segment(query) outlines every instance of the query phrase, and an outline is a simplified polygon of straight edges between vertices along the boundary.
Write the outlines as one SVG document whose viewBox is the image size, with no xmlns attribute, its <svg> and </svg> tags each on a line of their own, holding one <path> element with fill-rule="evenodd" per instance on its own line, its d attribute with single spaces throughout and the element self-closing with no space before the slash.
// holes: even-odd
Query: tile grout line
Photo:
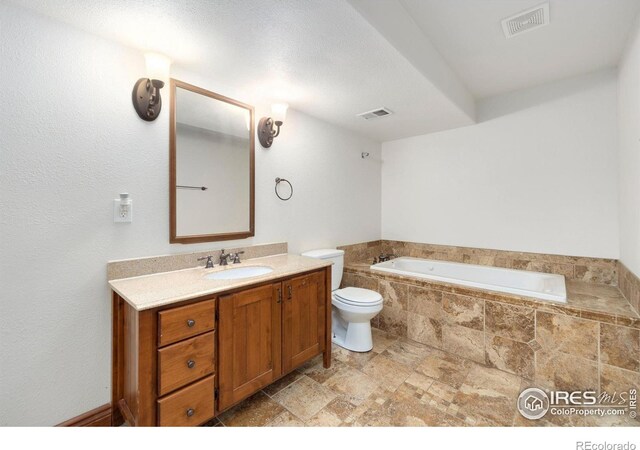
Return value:
<svg viewBox="0 0 640 450">
<path fill-rule="evenodd" d="M 541 349 L 537 347 L 541 347 L 538 341 L 538 327 L 537 323 L 538 311 L 534 309 L 534 340 L 536 343 L 536 350 L 534 350 L 533 359 L 533 366 L 534 364 L 533 371 L 532 384 L 535 385 L 537 377 L 537 370 L 538 364 L 537 366 L 538 353 Z"/>
<path fill-rule="evenodd" d="M 601 355 L 601 339 L 602 327 L 600 322 L 598 322 L 597 329 L 598 329 L 597 338 L 597 391 L 600 396 L 601 393 L 601 372 L 602 368 Z"/>
<path fill-rule="evenodd" d="M 296 383 L 301 379 L 306 376 L 306 374 L 299 372 L 301 376 L 299 377 L 295 380 L 282 388 L 273 393 L 273 395 L 269 395 L 268 393 L 264 391 L 264 387 L 261 391 L 262 392 L 270 398 L 273 399 L 273 397 L 285 389 L 289 388 L 291 386 Z M 288 373 L 285 377 L 289 375 Z M 265 388 L 267 387 L 269 386 L 265 386 Z M 273 400 L 276 401 L 277 403 L 277 400 Z M 279 380 L 275 381 L 276 382 Z"/>
<path fill-rule="evenodd" d="M 483 331 L 485 359 L 485 364 L 486 366 L 488 361 L 487 346 L 487 340 L 486 319 L 486 300 L 482 298 L 483 312 Z"/>
</svg>

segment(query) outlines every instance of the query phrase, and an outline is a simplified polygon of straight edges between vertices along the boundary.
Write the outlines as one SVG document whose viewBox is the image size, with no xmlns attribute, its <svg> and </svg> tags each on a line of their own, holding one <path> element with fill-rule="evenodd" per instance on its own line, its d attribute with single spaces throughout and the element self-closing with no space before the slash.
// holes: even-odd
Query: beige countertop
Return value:
<svg viewBox="0 0 640 450">
<path fill-rule="evenodd" d="M 217 266 L 211 270 L 200 267 L 128 278 L 118 279 L 109 281 L 109 285 L 113 290 L 138 311 L 159 307 L 182 301 L 201 297 L 273 280 L 329 266 L 333 263 L 329 261 L 290 254 L 283 254 L 271 256 L 249 259 L 239 264 L 230 264 L 226 266 Z M 265 275 L 233 280 L 211 280 L 204 278 L 208 274 L 236 268 L 249 266 L 267 266 L 273 268 L 273 272 Z"/>
</svg>

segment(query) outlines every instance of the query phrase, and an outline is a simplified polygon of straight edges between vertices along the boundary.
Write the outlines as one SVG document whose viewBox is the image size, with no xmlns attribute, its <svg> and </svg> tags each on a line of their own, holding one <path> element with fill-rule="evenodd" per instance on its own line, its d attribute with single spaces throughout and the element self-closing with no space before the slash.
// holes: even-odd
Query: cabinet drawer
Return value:
<svg viewBox="0 0 640 450">
<path fill-rule="evenodd" d="M 214 416 L 214 384 L 215 377 L 211 376 L 202 380 L 165 397 L 157 401 L 158 407 L 158 425 L 163 426 L 197 426 L 205 422 Z"/>
<path fill-rule="evenodd" d="M 158 346 L 161 347 L 198 334 L 214 329 L 215 325 L 215 299 L 196 303 L 191 305 L 165 310 L 158 313 L 158 325 L 159 339 Z"/>
<path fill-rule="evenodd" d="M 191 382 L 214 372 L 215 368 L 215 332 L 210 332 L 169 346 L 158 350 L 158 392 L 160 396 L 164 395 Z"/>
</svg>

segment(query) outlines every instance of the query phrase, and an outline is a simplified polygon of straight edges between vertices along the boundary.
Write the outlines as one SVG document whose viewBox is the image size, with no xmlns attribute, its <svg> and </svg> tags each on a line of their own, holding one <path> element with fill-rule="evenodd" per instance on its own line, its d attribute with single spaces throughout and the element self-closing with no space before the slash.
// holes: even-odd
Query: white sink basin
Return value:
<svg viewBox="0 0 640 450">
<path fill-rule="evenodd" d="M 212 273 L 205 276 L 206 279 L 215 280 L 230 280 L 247 278 L 259 276 L 271 273 L 274 270 L 270 267 L 262 266 L 248 266 L 244 267 L 232 268 L 225 270 Z"/>
</svg>

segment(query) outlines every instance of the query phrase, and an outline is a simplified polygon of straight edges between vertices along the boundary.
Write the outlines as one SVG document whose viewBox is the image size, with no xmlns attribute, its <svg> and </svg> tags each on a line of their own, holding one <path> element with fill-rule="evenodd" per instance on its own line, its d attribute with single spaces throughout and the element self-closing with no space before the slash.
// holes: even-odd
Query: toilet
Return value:
<svg viewBox="0 0 640 450">
<path fill-rule="evenodd" d="M 339 289 L 342 279 L 344 264 L 344 251 L 335 249 L 319 249 L 302 253 L 303 256 L 332 261 L 332 342 L 345 349 L 357 352 L 368 352 L 373 348 L 372 335 L 370 321 L 383 309 L 383 298 L 379 293 L 371 290 L 353 287 Z"/>
</svg>

